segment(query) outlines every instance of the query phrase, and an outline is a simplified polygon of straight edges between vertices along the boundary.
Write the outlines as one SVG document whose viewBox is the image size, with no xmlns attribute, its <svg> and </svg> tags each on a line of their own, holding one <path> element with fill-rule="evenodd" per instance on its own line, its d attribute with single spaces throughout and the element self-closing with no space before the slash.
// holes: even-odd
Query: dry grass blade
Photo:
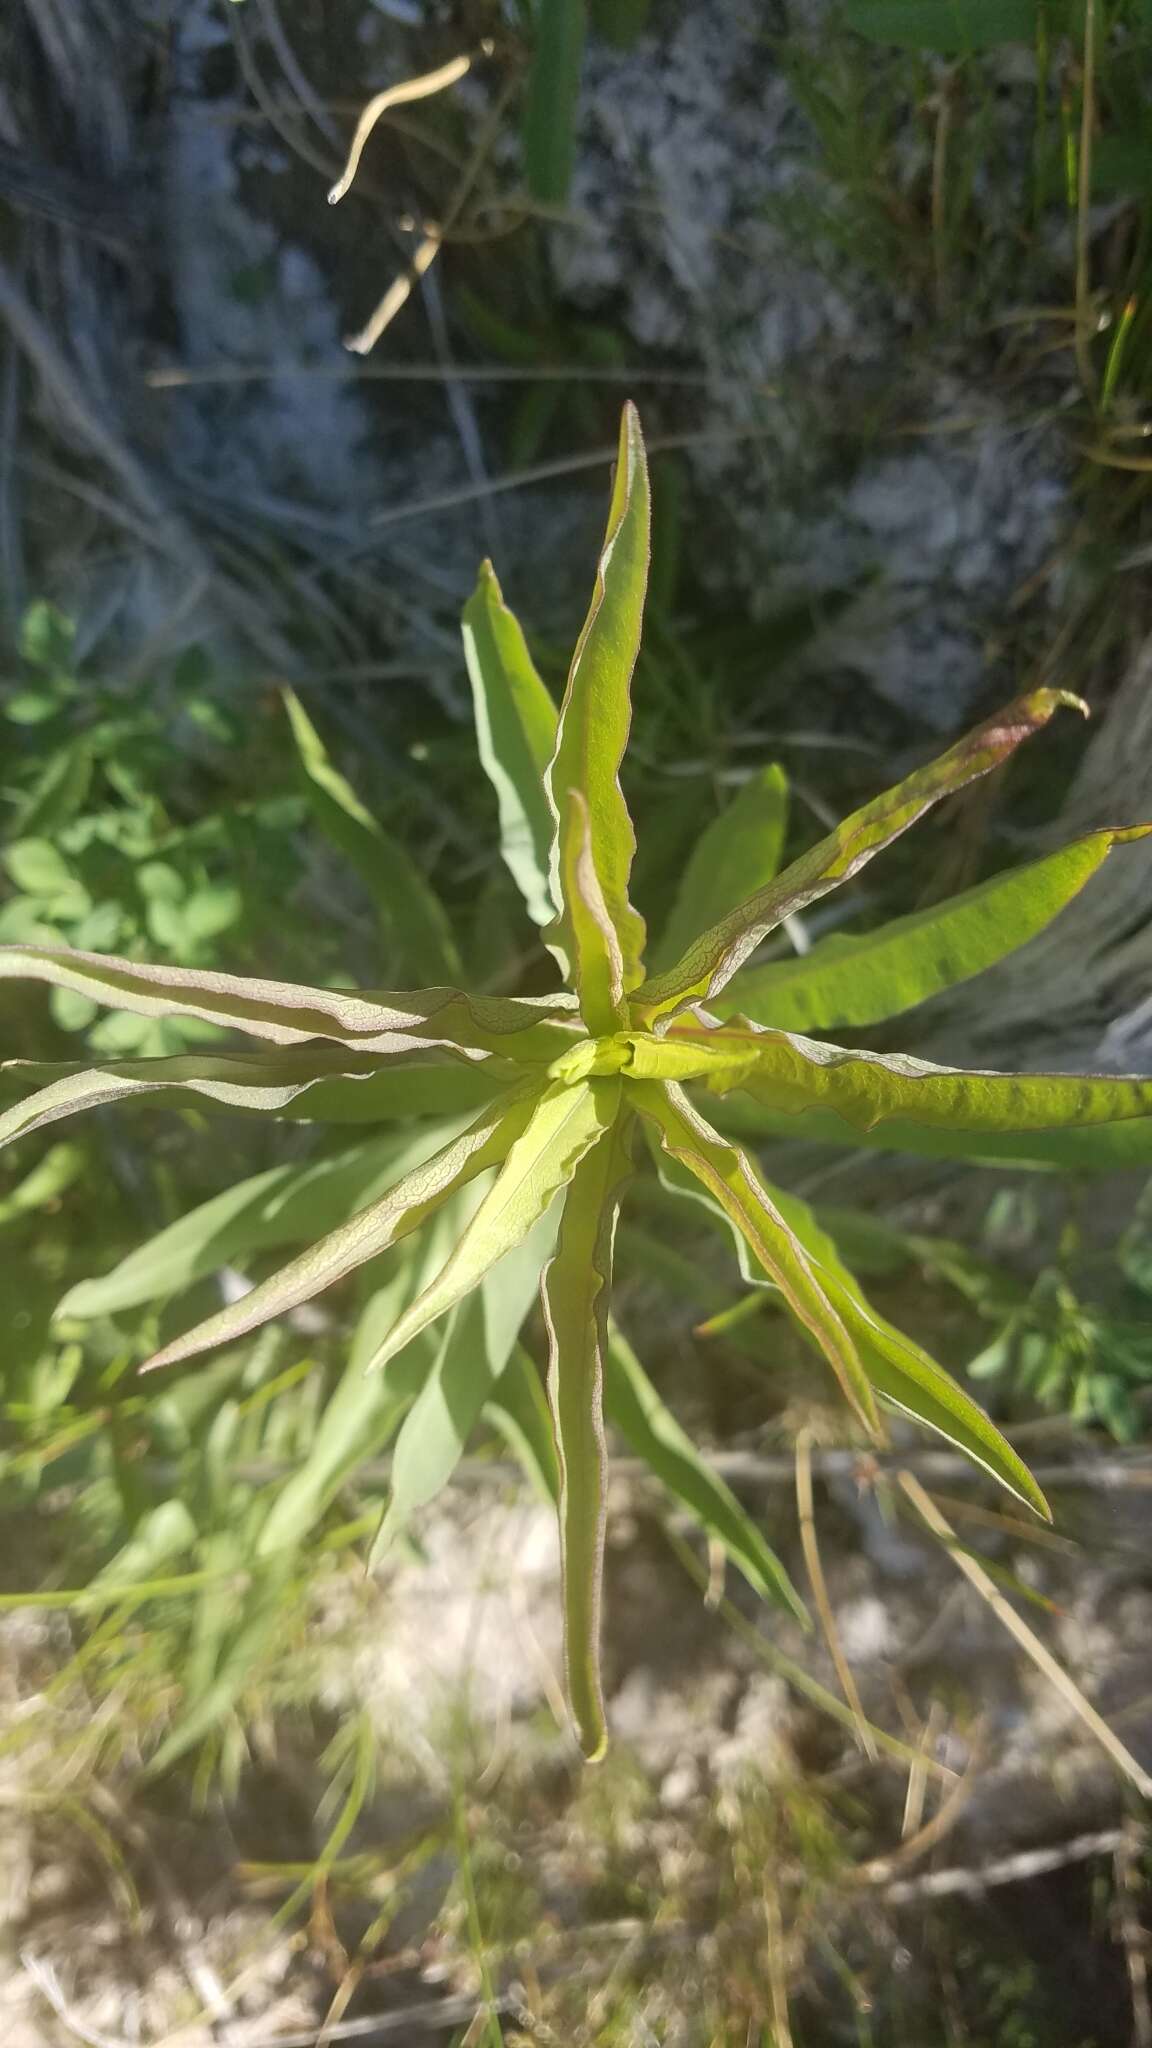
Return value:
<svg viewBox="0 0 1152 2048">
<path fill-rule="evenodd" d="M 1140 1869 L 1140 1860 L 1146 1846 L 1139 1830 L 1130 1826 L 1114 1856 L 1116 1929 L 1124 1951 L 1130 1990 L 1133 2022 L 1131 2048 L 1152 2048 L 1152 2002 L 1149 1995 L 1148 1940 L 1141 1919 L 1140 1901 L 1144 1887 Z"/>
<path fill-rule="evenodd" d="M 967 1770 L 950 1788 L 932 1819 L 906 1838 L 890 1855 L 875 1858 L 860 1866 L 855 1873 L 855 1882 L 886 1885 L 946 1837 L 956 1825 L 975 1788 L 978 1759 L 974 1754 Z"/>
<path fill-rule="evenodd" d="M 335 205 L 345 196 L 354 181 L 365 146 L 379 121 L 390 108 L 428 97 L 450 87 L 467 74 L 474 60 L 469 53 L 451 60 L 433 71 L 413 77 L 385 89 L 374 96 L 360 114 L 343 172 L 328 193 L 328 204 Z M 485 44 L 482 53 L 487 54 L 492 46 Z"/>
<path fill-rule="evenodd" d="M 947 1547 L 955 1564 L 1063 1700 L 1089 1730 L 1121 1772 L 1145 1798 L 1152 1797 L 1152 1780 L 1055 1658 L 1005 1598 L 977 1560 L 958 1547 L 956 1534 L 929 1494 L 912 1473 L 905 1470 L 898 1475 L 899 1486 L 935 1536 Z"/>
<path fill-rule="evenodd" d="M 1076 237 L 1076 281 L 1075 351 L 1080 378 L 1086 395 L 1091 399 L 1095 394 L 1095 379 L 1091 351 L 1092 329 L 1090 258 L 1093 136 L 1095 107 L 1096 0 L 1085 0 L 1081 127 L 1079 146 Z"/>
<path fill-rule="evenodd" d="M 983 1865 L 945 1869 L 887 1885 L 883 1895 L 889 1906 L 948 1896 L 978 1897 L 988 1890 L 1006 1884 L 1021 1883 L 1081 1861 L 1115 1853 L 1125 1841 L 1125 1830 L 1116 1828 L 1079 1836 L 1050 1848 L 1023 1851 Z"/>
<path fill-rule="evenodd" d="M 820 1555 L 815 1524 L 811 1458 L 812 1432 L 803 1428 L 797 1438 L 795 1448 L 795 1477 L 800 1539 L 814 1602 L 841 1688 L 854 1717 L 857 1738 L 864 1753 L 874 1762 L 878 1760 L 878 1752 L 870 1730 L 853 1674 L 844 1652 L 828 1592 Z"/>
<path fill-rule="evenodd" d="M 944 1719 L 943 1710 L 939 1701 L 933 1700 L 922 1729 L 917 1749 L 917 1760 L 910 1770 L 901 1827 L 901 1839 L 905 1844 L 921 1833 L 927 1787 L 927 1760 L 934 1752 Z"/>
</svg>

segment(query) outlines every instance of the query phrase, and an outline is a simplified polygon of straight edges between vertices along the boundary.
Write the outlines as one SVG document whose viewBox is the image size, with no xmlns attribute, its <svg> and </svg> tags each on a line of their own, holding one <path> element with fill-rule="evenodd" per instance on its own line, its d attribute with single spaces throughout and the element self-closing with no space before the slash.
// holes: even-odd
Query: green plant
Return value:
<svg viewBox="0 0 1152 2048">
<path fill-rule="evenodd" d="M 968 1072 L 817 1041 L 803 1030 L 880 1021 L 987 967 L 1055 917 L 1117 844 L 1150 828 L 1104 831 L 865 938 L 827 940 L 799 963 L 746 964 L 766 934 L 855 873 L 935 804 L 1001 764 L 1069 698 L 1036 690 L 854 815 L 777 877 L 779 789 L 759 784 L 767 816 L 743 798 L 717 821 L 684 880 L 695 936 L 661 972 L 644 973 L 645 928 L 627 893 L 635 839 L 619 782 L 646 586 L 650 496 L 639 420 L 628 405 L 596 587 L 558 714 L 487 564 L 463 620 L 481 758 L 497 793 L 503 855 L 569 987 L 530 997 L 471 996 L 447 985 L 396 995 L 279 983 L 31 945 L 0 947 L 0 978 L 41 981 L 147 1017 L 188 1016 L 249 1034 L 259 1048 L 55 1068 L 9 1062 L 4 1079 L 20 1097 L 0 1120 L 7 1141 L 87 1107 L 149 1096 L 329 1124 L 439 1118 L 278 1174 L 224 1193 L 60 1304 L 65 1321 L 173 1295 L 248 1246 L 316 1237 L 301 1255 L 155 1352 L 150 1367 L 170 1367 L 244 1337 L 356 1273 L 366 1290 L 348 1365 L 321 1417 L 308 1458 L 280 1489 L 256 1497 L 244 1542 L 273 1579 L 365 1452 L 396 1434 L 386 1540 L 447 1481 L 482 1410 L 491 1414 L 560 1503 L 569 1694 L 582 1745 L 593 1756 L 605 1746 L 597 1651 L 605 1492 L 604 1412 L 716 1536 L 759 1591 L 799 1610 L 797 1595 L 758 1531 L 685 1438 L 610 1319 L 614 1223 L 642 1131 L 668 1188 L 700 1199 L 733 1231 L 747 1279 L 772 1287 L 829 1362 L 862 1429 L 879 1439 L 881 1402 L 942 1433 L 1042 1515 L 1047 1505 L 1025 1466 L 986 1416 L 929 1356 L 876 1314 L 806 1205 L 765 1181 L 751 1156 L 706 1122 L 691 1091 L 708 1090 L 722 1124 L 736 1103 L 744 1119 L 803 1134 L 812 1119 L 844 1142 L 942 1142 L 963 1155 L 1011 1140 L 1056 1160 L 1076 1141 L 1096 1164 L 1152 1147 L 1152 1080 Z M 366 874 L 379 875 L 379 834 L 298 714 L 296 722 L 319 812 Z M 519 1338 L 541 1273 L 555 1454 L 543 1429 L 538 1381 Z M 750 893 L 733 909 L 727 902 L 734 868 Z"/>
</svg>

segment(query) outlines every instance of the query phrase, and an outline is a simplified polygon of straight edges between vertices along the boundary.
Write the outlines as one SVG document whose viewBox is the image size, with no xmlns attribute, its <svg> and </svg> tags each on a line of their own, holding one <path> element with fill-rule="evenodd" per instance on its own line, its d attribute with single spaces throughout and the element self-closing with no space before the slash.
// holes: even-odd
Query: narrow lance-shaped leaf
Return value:
<svg viewBox="0 0 1152 2048">
<path fill-rule="evenodd" d="M 462 967 L 445 909 L 403 846 L 381 826 L 331 760 L 316 729 L 293 690 L 283 691 L 308 799 L 320 828 L 355 868 L 374 899 L 388 942 L 397 973 L 422 981 L 457 981 Z"/>
<path fill-rule="evenodd" d="M 165 1106 L 188 1093 L 225 1111 L 328 1123 L 370 1123 L 399 1118 L 447 1114 L 480 1105 L 492 1095 L 514 1084 L 515 1067 L 495 1056 L 466 1064 L 434 1057 L 385 1059 L 380 1055 L 316 1043 L 305 1047 L 281 1048 L 269 1055 L 241 1052 L 177 1055 L 108 1062 L 94 1068 L 18 1061 L 0 1063 L 0 1090 L 30 1091 L 0 1115 L 0 1148 L 39 1128 L 91 1108 L 144 1097 L 161 1097 Z"/>
<path fill-rule="evenodd" d="M 853 1336 L 872 1383 L 884 1399 L 953 1444 L 1042 1517 L 1051 1520 L 1048 1504 L 1029 1470 L 984 1412 L 926 1352 L 877 1314 L 842 1261 L 831 1238 L 819 1227 L 808 1205 L 796 1197 L 773 1188 L 773 1199 L 816 1264 L 821 1280 Z"/>
<path fill-rule="evenodd" d="M 486 561 L 463 615 L 464 648 L 471 683 L 479 755 L 497 796 L 502 854 L 535 924 L 549 925 L 557 913 L 550 886 L 550 863 L 555 824 L 543 780 L 556 747 L 558 712 L 533 664 L 519 622 L 505 603 L 492 564 Z"/>
<path fill-rule="evenodd" d="M 562 848 L 562 888 L 567 910 L 570 953 L 570 975 L 588 1031 L 608 1037 L 626 1020 L 623 958 L 618 937 L 607 909 L 593 857 L 589 813 L 581 793 L 573 790 L 570 794 L 570 817 Z"/>
<path fill-rule="evenodd" d="M 636 410 L 629 402 L 622 417 L 618 458 L 605 541 L 598 568 L 593 600 L 576 647 L 560 715 L 556 751 L 549 770 L 548 787 L 556 828 L 550 866 L 552 895 L 564 908 L 546 936 L 572 958 L 571 908 L 563 898 L 564 877 L 570 866 L 569 840 L 581 841 L 582 825 L 570 793 L 576 791 L 586 802 L 590 820 L 592 856 L 607 912 L 620 944 L 624 992 L 634 989 L 641 979 L 645 923 L 629 902 L 628 886 L 636 839 L 618 778 L 631 720 L 630 686 L 640 642 L 649 553 L 650 497 L 644 446 Z"/>
<path fill-rule="evenodd" d="M 694 1108 L 677 1083 L 627 1082 L 628 1096 L 655 1127 L 661 1145 L 705 1190 L 784 1298 L 794 1316 L 811 1333 L 835 1373 L 849 1402 L 869 1430 L 876 1430 L 877 1416 L 871 1389 L 852 1338 L 825 1293 L 807 1255 L 771 1201 L 749 1156 L 723 1140 Z"/>
<path fill-rule="evenodd" d="M 275 1274 L 162 1349 L 146 1363 L 145 1371 L 174 1364 L 221 1344 L 235 1340 L 319 1294 L 418 1228 L 456 1188 L 503 1161 L 532 1120 L 538 1097 L 527 1093 L 504 1098 L 486 1110 L 463 1134 L 395 1184 L 385 1196 L 370 1204 Z"/>
<path fill-rule="evenodd" d="M 591 1761 L 603 1755 L 607 1741 L 600 1673 L 600 1639 L 607 1468 L 603 1421 L 604 1358 L 616 1219 L 623 1186 L 630 1173 L 630 1117 L 607 1132 L 578 1168 L 567 1194 L 554 1257 L 544 1275 L 543 1300 L 549 1335 L 549 1391 L 560 1470 L 559 1508 L 568 1696 L 581 1749 Z"/>
<path fill-rule="evenodd" d="M 846 880 L 939 802 L 1002 764 L 1023 741 L 1041 729 L 1062 703 L 1084 710 L 1079 700 L 1061 691 L 1042 689 L 1020 699 L 970 734 L 941 757 L 857 811 L 771 883 L 748 898 L 693 943 L 670 969 L 646 981 L 637 994 L 632 1013 L 637 1020 L 652 1023 L 694 1001 L 706 999 L 723 988 L 759 943 L 788 916 L 796 914 Z"/>
<path fill-rule="evenodd" d="M 244 1180 L 205 1201 L 139 1245 L 105 1275 L 76 1284 L 57 1305 L 56 1317 L 86 1320 L 172 1297 L 226 1265 L 243 1267 L 252 1255 L 296 1243 L 314 1241 L 389 1192 L 398 1181 L 462 1134 L 465 1127 L 456 1121 L 421 1127 L 417 1132 L 389 1133 L 324 1159 L 275 1167 Z"/>
<path fill-rule="evenodd" d="M 482 1409 L 507 1365 L 514 1343 L 534 1301 L 555 1233 L 555 1219 L 546 1213 L 518 1246 L 508 1252 L 449 1317 L 432 1366 L 402 1425 L 394 1448 L 389 1505 L 371 1554 L 374 1562 L 417 1512 L 444 1488 L 463 1454 Z M 377 1386 L 388 1382 L 372 1375 Z"/>
<path fill-rule="evenodd" d="M 107 1006 L 153 1016 L 189 1015 L 278 1044 L 295 1046 L 319 1037 L 352 1044 L 359 1050 L 404 1053 L 435 1045 L 547 1063 L 570 1044 L 573 1030 L 562 1021 L 572 1006 L 563 995 L 541 999 L 474 996 L 446 987 L 377 996 L 200 970 L 154 965 L 78 950 L 0 945 L 0 979 L 34 980 L 73 990 Z"/>
<path fill-rule="evenodd" d="M 597 1079 L 575 1086 L 554 1084 L 535 1100 L 530 1118 L 509 1148 L 499 1174 L 442 1270 L 386 1335 L 370 1363 L 370 1370 L 384 1366 L 413 1336 L 445 1314 L 474 1288 L 490 1268 L 528 1234 L 561 1189 L 567 1185 L 582 1159 L 616 1117 L 620 1083 L 610 1079 Z"/>
<path fill-rule="evenodd" d="M 777 1138 L 848 1148 L 896 1152 L 932 1158 L 951 1158 L 1037 1171 L 1097 1172 L 1152 1165 L 1152 1117 L 1075 1129 L 1020 1132 L 953 1131 L 891 1118 L 869 1132 L 846 1122 L 831 1110 L 819 1107 L 787 1112 L 769 1109 L 746 1094 L 736 1091 L 714 1101 L 713 1114 L 721 1130 L 761 1140 Z"/>
<path fill-rule="evenodd" d="M 671 915 L 653 957 L 657 972 L 675 962 L 693 941 L 715 924 L 738 900 L 772 882 L 779 869 L 787 831 L 789 795 L 788 777 L 782 767 L 773 764 L 755 773 L 697 841 L 686 868 Z"/>
<path fill-rule="evenodd" d="M 1044 930 L 1098 870 L 1113 846 L 1146 836 L 1152 826 L 1100 830 L 1022 868 L 996 877 L 942 904 L 932 906 L 860 936 L 831 935 L 805 955 L 742 970 L 713 1004 L 721 1018 L 738 1013 L 755 1021 L 791 1030 L 822 1032 L 840 1025 L 867 1025 L 895 1016 L 948 988 L 976 976 Z"/>
<path fill-rule="evenodd" d="M 734 1022 L 700 1034 L 701 1072 L 711 1060 L 708 1083 L 722 1093 L 735 1086 L 748 1091 L 773 1110 L 801 1112 L 811 1104 L 830 1109 L 847 1122 L 869 1131 L 892 1119 L 955 1131 L 1023 1132 L 1113 1124 L 1152 1116 L 1152 1080 L 1101 1075 L 1012 1073 L 944 1067 L 901 1054 L 879 1054 Z M 684 1032 L 682 1051 L 692 1034 Z"/>
<path fill-rule="evenodd" d="M 721 1546 L 758 1594 L 788 1609 L 804 1626 L 808 1624 L 807 1612 L 782 1563 L 764 1539 L 761 1531 L 719 1474 L 706 1462 L 660 1397 L 625 1337 L 613 1328 L 608 1341 L 605 1378 L 605 1407 L 608 1418 L 671 1494 Z"/>
</svg>

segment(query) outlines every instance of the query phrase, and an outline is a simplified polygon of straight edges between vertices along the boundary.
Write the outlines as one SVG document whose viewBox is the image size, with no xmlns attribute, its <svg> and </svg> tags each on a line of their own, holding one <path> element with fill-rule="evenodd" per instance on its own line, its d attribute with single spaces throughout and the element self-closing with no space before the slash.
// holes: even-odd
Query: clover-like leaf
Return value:
<svg viewBox="0 0 1152 2048">
<path fill-rule="evenodd" d="M 1114 846 L 1144 837 L 1152 827 L 1098 830 L 1022 868 L 999 875 L 947 901 L 893 921 L 861 936 L 830 935 L 806 954 L 740 971 L 713 1004 L 719 1017 L 740 1014 L 760 1023 L 803 1032 L 822 1032 L 841 1025 L 865 1026 L 897 1015 L 944 990 L 978 975 L 1043 931 L 1098 870 Z"/>
<path fill-rule="evenodd" d="M 827 1295 L 805 1251 L 772 1202 L 751 1159 L 741 1149 L 725 1142 L 696 1110 L 677 1083 L 627 1082 L 629 1097 L 655 1129 L 661 1146 L 704 1190 L 711 1203 L 717 1203 L 764 1272 L 781 1293 L 795 1317 L 810 1332 L 835 1373 L 851 1406 L 868 1429 L 875 1431 L 877 1415 L 871 1387 L 852 1338 Z"/>
<path fill-rule="evenodd" d="M 478 752 L 497 797 L 502 855 L 521 893 L 530 916 L 539 926 L 549 925 L 557 914 L 550 883 L 550 860 L 556 827 L 543 780 L 556 748 L 558 714 L 548 690 L 535 669 L 520 624 L 505 602 L 492 565 L 486 561 L 463 615 L 464 648 L 472 688 Z"/>
<path fill-rule="evenodd" d="M 623 1187 L 631 1171 L 630 1148 L 631 1118 L 616 1120 L 579 1164 L 567 1192 L 554 1255 L 544 1274 L 543 1299 L 550 1350 L 548 1385 L 560 1470 L 559 1505 L 568 1695 L 581 1748 L 591 1760 L 604 1754 L 606 1731 L 600 1674 L 601 1601 L 606 1500 L 606 1454 L 603 1423 L 604 1357 L 616 1219 Z M 619 1099 L 619 1083 L 599 1083 L 614 1090 Z"/>
<path fill-rule="evenodd" d="M 645 450 L 635 407 L 624 408 L 613 494 L 591 607 L 577 643 L 560 714 L 556 750 L 548 772 L 548 795 L 556 821 L 550 868 L 552 896 L 563 908 L 545 937 L 559 946 L 570 962 L 573 956 L 572 911 L 563 890 L 584 834 L 583 820 L 572 792 L 586 804 L 590 822 L 592 858 L 606 909 L 619 945 L 625 994 L 641 981 L 645 926 L 627 894 L 636 838 L 618 779 L 631 719 L 630 682 L 639 649 L 649 556 L 650 498 Z"/>
<path fill-rule="evenodd" d="M 1061 704 L 1084 709 L 1079 700 L 1060 690 L 1042 689 L 1021 698 L 968 735 L 944 755 L 857 811 L 767 886 L 752 895 L 696 940 L 672 967 L 642 984 L 633 1003 L 633 1020 L 651 1025 L 694 1001 L 705 1000 L 723 988 L 764 938 L 788 916 L 799 912 L 848 879 L 939 802 L 1004 763 L 1024 740 L 1041 730 Z"/>
<path fill-rule="evenodd" d="M 320 827 L 360 875 L 374 900 L 397 972 L 427 980 L 456 982 L 462 966 L 446 911 L 405 848 L 370 813 L 331 760 L 317 730 L 294 691 L 286 688 L 283 692 L 309 803 Z"/>
</svg>

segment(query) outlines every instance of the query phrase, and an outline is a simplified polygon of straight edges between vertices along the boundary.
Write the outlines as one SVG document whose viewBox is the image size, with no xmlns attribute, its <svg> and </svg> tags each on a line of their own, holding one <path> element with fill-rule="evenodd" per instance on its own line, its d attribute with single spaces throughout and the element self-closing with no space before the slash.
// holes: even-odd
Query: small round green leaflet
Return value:
<svg viewBox="0 0 1152 2048">
<path fill-rule="evenodd" d="M 346 1143 L 310 1165 L 276 1167 L 221 1193 L 66 1298 L 68 1323 L 184 1290 L 222 1265 L 294 1248 L 239 1299 L 166 1343 L 150 1364 L 170 1368 L 241 1340 L 321 1293 L 373 1276 L 347 1360 L 307 1454 L 235 1555 L 253 1577 L 251 1628 L 263 1628 L 268 1579 L 316 1540 L 358 1456 L 396 1437 L 396 1485 L 384 1524 L 385 1541 L 449 1481 L 480 1415 L 523 1452 L 534 1485 L 556 1499 L 560 1527 L 568 1693 L 576 1736 L 591 1757 L 608 1739 L 598 1656 L 607 1464 L 605 1418 L 764 1599 L 796 1614 L 800 1599 L 759 1529 L 678 1426 L 611 1312 L 617 1217 L 649 1146 L 662 1181 L 733 1237 L 746 1280 L 771 1285 L 837 1379 L 860 1441 L 881 1441 L 887 1410 L 915 1419 L 1041 1516 L 1049 1511 L 1034 1479 L 991 1420 L 933 1359 L 879 1316 L 804 1204 L 769 1183 L 739 1137 L 800 1130 L 843 1145 L 897 1144 L 968 1158 L 1077 1158 L 1084 1166 L 1152 1155 L 1152 1077 L 975 1073 L 802 1036 L 897 1015 L 978 973 L 1044 928 L 1123 844 L 1152 826 L 1106 830 L 874 933 L 819 944 L 802 962 L 756 964 L 764 936 L 855 874 L 941 801 L 1002 766 L 1072 698 L 1036 689 L 860 809 L 781 872 L 787 784 L 769 763 L 709 829 L 653 949 L 629 894 L 636 837 L 620 786 L 649 569 L 649 483 L 639 418 L 625 406 L 605 539 L 561 706 L 553 705 L 489 564 L 464 615 L 480 761 L 493 786 L 500 852 L 567 985 L 544 997 L 472 995 L 454 985 L 459 956 L 443 910 L 417 867 L 364 807 L 297 699 L 287 705 L 314 820 L 373 890 L 389 961 L 436 978 L 434 986 L 389 993 L 301 986 L 33 945 L 0 947 L 0 980 L 38 981 L 122 1013 L 202 1019 L 253 1042 L 169 1057 L 59 1067 L 13 1060 L 0 1068 L 0 1144 L 90 1107 L 192 1100 L 203 1112 L 288 1117 L 344 1130 Z M 24 877 L 56 883 L 51 847 L 30 835 Z M 548 1347 L 544 1393 L 530 1303 L 540 1293 Z M 206 1726 L 202 1701 L 186 1727 Z"/>
</svg>

